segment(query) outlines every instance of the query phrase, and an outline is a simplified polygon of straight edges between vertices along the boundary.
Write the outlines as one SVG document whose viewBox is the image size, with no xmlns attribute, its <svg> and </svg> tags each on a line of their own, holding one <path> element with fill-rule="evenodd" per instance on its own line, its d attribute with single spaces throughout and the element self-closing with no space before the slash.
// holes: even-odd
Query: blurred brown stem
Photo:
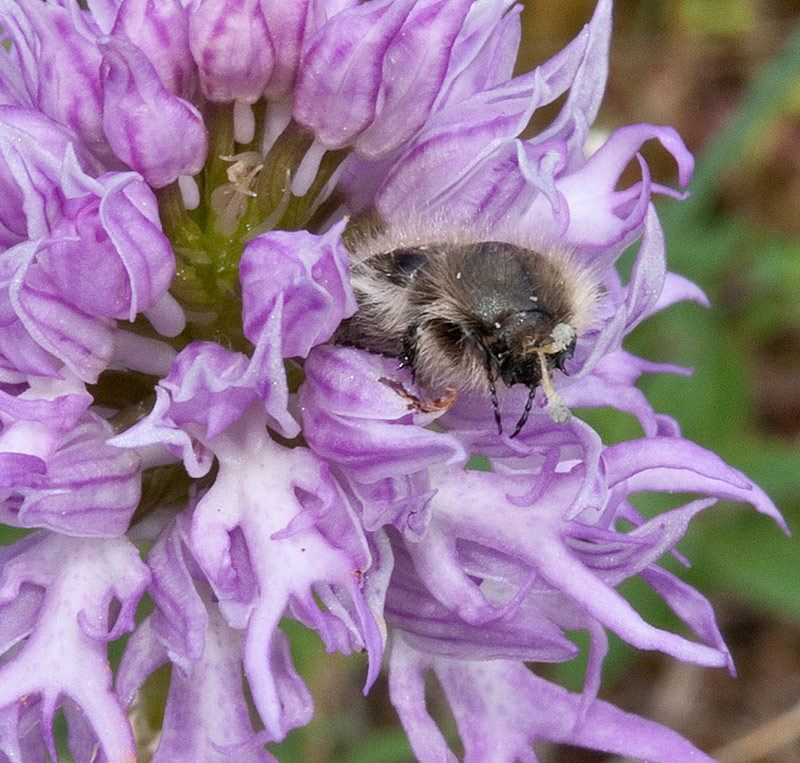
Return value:
<svg viewBox="0 0 800 763">
<path fill-rule="evenodd" d="M 712 755 L 720 763 L 754 763 L 769 754 L 795 741 L 800 738 L 800 702 L 790 709 L 736 740 L 716 750 Z"/>
</svg>

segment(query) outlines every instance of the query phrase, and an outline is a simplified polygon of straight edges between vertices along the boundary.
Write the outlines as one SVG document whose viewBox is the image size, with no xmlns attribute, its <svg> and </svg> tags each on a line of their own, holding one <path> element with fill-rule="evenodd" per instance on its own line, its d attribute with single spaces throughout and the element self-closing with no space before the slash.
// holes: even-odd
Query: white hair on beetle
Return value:
<svg viewBox="0 0 800 763">
<path fill-rule="evenodd" d="M 565 247 L 546 245 L 514 230 L 449 224 L 443 219 L 414 216 L 380 229 L 361 229 L 350 236 L 352 282 L 359 305 L 356 315 L 344 322 L 333 338 L 336 342 L 399 358 L 402 364 L 411 367 L 421 385 L 436 389 L 481 390 L 489 392 L 498 427 L 502 431 L 495 381 L 501 379 L 508 388 L 520 382 L 529 388 L 529 398 L 512 438 L 520 431 L 531 409 L 535 388 L 542 385 L 553 420 L 566 421 L 571 414 L 550 381 L 552 372 L 572 356 L 577 339 L 592 326 L 600 293 L 599 279 Z"/>
<path fill-rule="evenodd" d="M 571 324 L 578 336 L 590 329 L 596 322 L 595 309 L 602 292 L 601 277 L 590 268 L 580 265 L 570 248 L 559 244 L 545 243 L 541 237 L 521 232 L 510 226 L 492 227 L 479 224 L 468 225 L 462 224 L 453 225 L 442 216 L 430 216 L 414 215 L 382 225 L 373 224 L 359 230 L 347 244 L 352 266 L 360 263 L 378 254 L 404 248 L 424 247 L 439 243 L 454 244 L 473 244 L 490 241 L 504 242 L 532 251 L 537 252 L 559 264 L 572 297 L 573 317 Z"/>
</svg>

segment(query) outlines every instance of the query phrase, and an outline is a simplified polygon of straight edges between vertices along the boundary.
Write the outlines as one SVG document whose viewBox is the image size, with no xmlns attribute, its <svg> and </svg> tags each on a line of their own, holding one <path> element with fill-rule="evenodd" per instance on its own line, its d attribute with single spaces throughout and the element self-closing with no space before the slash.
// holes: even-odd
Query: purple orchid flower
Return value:
<svg viewBox="0 0 800 763">
<path fill-rule="evenodd" d="M 549 740 L 668 763 L 711 760 L 674 732 L 597 699 L 608 628 L 632 645 L 703 665 L 733 667 L 708 600 L 658 563 L 718 497 L 746 502 L 786 526 L 768 497 L 744 475 L 681 436 L 676 421 L 656 413 L 634 383 L 645 372 L 683 372 L 627 354 L 621 340 L 643 320 L 676 301 L 706 301 L 697 286 L 666 270 L 666 245 L 651 196 L 684 194 L 653 182 L 639 148 L 653 138 L 675 157 L 682 188 L 692 173 L 693 159 L 673 129 L 641 124 L 620 128 L 589 158 L 583 152 L 605 88 L 612 2 L 602 0 L 576 40 L 533 71 L 514 78 L 521 10 L 509 0 L 244 0 L 235 3 L 123 0 L 0 1 L 0 327 L 0 521 L 31 533 L 0 550 L 0 756 L 13 763 L 57 757 L 52 718 L 59 709 L 67 716 L 69 749 L 76 760 L 134 761 L 137 745 L 154 745 L 153 760 L 274 761 L 266 749 L 313 716 L 313 696 L 297 672 L 280 620 L 295 620 L 318 634 L 328 651 L 367 653 L 366 693 L 386 658 L 391 698 L 419 761 L 456 760 L 425 705 L 424 674 L 432 669 L 444 690 L 469 761 L 535 761 L 533 742 Z M 497 241 L 523 239 L 561 248 L 600 288 L 592 322 L 556 383 L 566 406 L 611 406 L 637 416 L 644 436 L 610 447 L 583 421 L 554 422 L 538 392 L 519 438 L 498 434 L 486 394 L 430 396 L 395 359 L 329 343 L 339 325 L 359 309 L 350 282 L 348 247 L 372 213 L 388 228 L 475 226 Z M 646 581 L 695 635 L 690 639 L 649 625 L 616 589 L 634 575 Z M 160 734 L 156 741 L 134 738 L 137 692 L 154 669 L 173 667 Z M 591 643 L 584 691 L 575 695 L 534 675 L 523 663 L 569 661 L 578 650 L 565 631 L 586 629 Z M 701 497 L 646 520 L 629 499 L 639 492 L 692 493 Z M 519 138 L 534 112 L 567 94 L 552 124 L 532 138 Z M 623 284 L 614 266 L 621 252 L 639 242 L 631 279 Z M 526 402 L 518 389 L 499 390 L 499 408 L 510 416 Z M 117 671 L 109 666 L 105 645 L 130 633 Z M 642 179 L 618 189 L 623 170 L 637 159 Z M 470 456 L 487 458 L 491 471 L 471 470 Z M 150 614 L 134 616 L 146 596 Z"/>
</svg>

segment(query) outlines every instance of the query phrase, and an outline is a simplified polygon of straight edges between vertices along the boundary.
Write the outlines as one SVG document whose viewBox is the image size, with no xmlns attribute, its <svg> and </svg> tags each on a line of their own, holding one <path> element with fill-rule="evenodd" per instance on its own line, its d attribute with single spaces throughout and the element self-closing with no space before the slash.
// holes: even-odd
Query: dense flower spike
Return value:
<svg viewBox="0 0 800 763">
<path fill-rule="evenodd" d="M 273 761 L 266 747 L 313 716 L 313 697 L 295 668 L 281 619 L 295 620 L 317 633 L 328 651 L 367 653 L 365 693 L 376 679 L 386 649 L 391 697 L 419 761 L 456 760 L 425 705 L 425 672 L 432 671 L 443 688 L 469 761 L 535 761 L 534 741 L 550 740 L 668 763 L 710 760 L 674 732 L 597 700 L 608 629 L 632 645 L 703 665 L 733 667 L 707 599 L 657 564 L 687 531 L 691 519 L 721 498 L 747 502 L 784 525 L 762 490 L 713 454 L 682 438 L 676 421 L 656 413 L 634 383 L 645 372 L 684 371 L 634 357 L 622 349 L 623 337 L 644 319 L 679 300 L 706 301 L 698 287 L 666 270 L 665 240 L 651 197 L 684 193 L 653 182 L 639 151 L 655 139 L 675 158 L 681 188 L 689 182 L 694 160 L 671 127 L 623 126 L 589 157 L 583 152 L 605 88 L 611 21 L 611 0 L 599 0 L 590 22 L 566 48 L 531 72 L 514 78 L 521 9 L 509 0 L 393 0 L 89 1 L 0 0 L 0 401 L 0 521 L 31 533 L 0 550 L 0 753 L 9 762 L 55 759 L 54 713 L 67 717 L 69 747 L 76 760 L 134 761 L 137 744 L 155 749 L 153 761 Z M 478 229 L 490 239 L 558 247 L 601 290 L 580 340 L 552 381 L 569 407 L 613 406 L 638 417 L 644 437 L 609 446 L 582 420 L 553 421 L 541 390 L 527 399 L 527 424 L 509 437 L 528 390 L 495 389 L 506 433 L 498 434 L 488 393 L 425 390 L 397 359 L 328 343 L 340 324 L 357 312 L 347 252 L 377 217 L 376 228 Z M 579 649 L 564 633 L 580 628 L 591 637 L 585 688 L 576 695 L 535 676 L 523 663 L 569 661 Z M 635 575 L 646 581 L 695 635 L 689 638 L 649 625 L 616 589 Z M 165 663 L 172 667 L 159 734 L 141 728 L 140 688 Z M 641 491 L 698 495 L 652 519 L 641 515 L 630 498 Z M 520 138 L 535 111 L 564 97 L 552 124 L 533 137 Z M 113 681 L 105 645 L 132 630 Z M 631 277 L 623 284 L 614 262 L 631 243 L 639 246 Z M 628 166 L 640 167 L 640 181 L 618 187 Z M 489 471 L 471 470 L 471 456 L 481 456 Z"/>
</svg>

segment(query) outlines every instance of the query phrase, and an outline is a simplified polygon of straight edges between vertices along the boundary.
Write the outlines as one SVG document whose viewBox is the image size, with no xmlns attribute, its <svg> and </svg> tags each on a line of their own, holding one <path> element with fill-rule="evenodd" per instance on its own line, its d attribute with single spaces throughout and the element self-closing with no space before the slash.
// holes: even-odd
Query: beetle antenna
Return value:
<svg viewBox="0 0 800 763">
<path fill-rule="evenodd" d="M 499 404 L 495 382 L 495 375 L 492 368 L 491 358 L 488 349 L 480 342 L 476 343 L 483 357 L 485 370 L 486 370 L 490 394 L 494 416 L 497 426 L 499 435 L 503 434 L 502 422 Z"/>
<path fill-rule="evenodd" d="M 536 389 L 535 385 L 529 386 L 529 394 L 522 414 L 515 428 L 514 432 L 510 435 L 510 439 L 514 438 L 518 435 L 528 419 L 532 406 Z"/>
<path fill-rule="evenodd" d="M 498 434 L 502 435 L 503 431 L 502 422 L 496 388 L 493 375 L 489 375 L 489 385 L 490 393 L 494 415 L 498 430 Z"/>
</svg>

